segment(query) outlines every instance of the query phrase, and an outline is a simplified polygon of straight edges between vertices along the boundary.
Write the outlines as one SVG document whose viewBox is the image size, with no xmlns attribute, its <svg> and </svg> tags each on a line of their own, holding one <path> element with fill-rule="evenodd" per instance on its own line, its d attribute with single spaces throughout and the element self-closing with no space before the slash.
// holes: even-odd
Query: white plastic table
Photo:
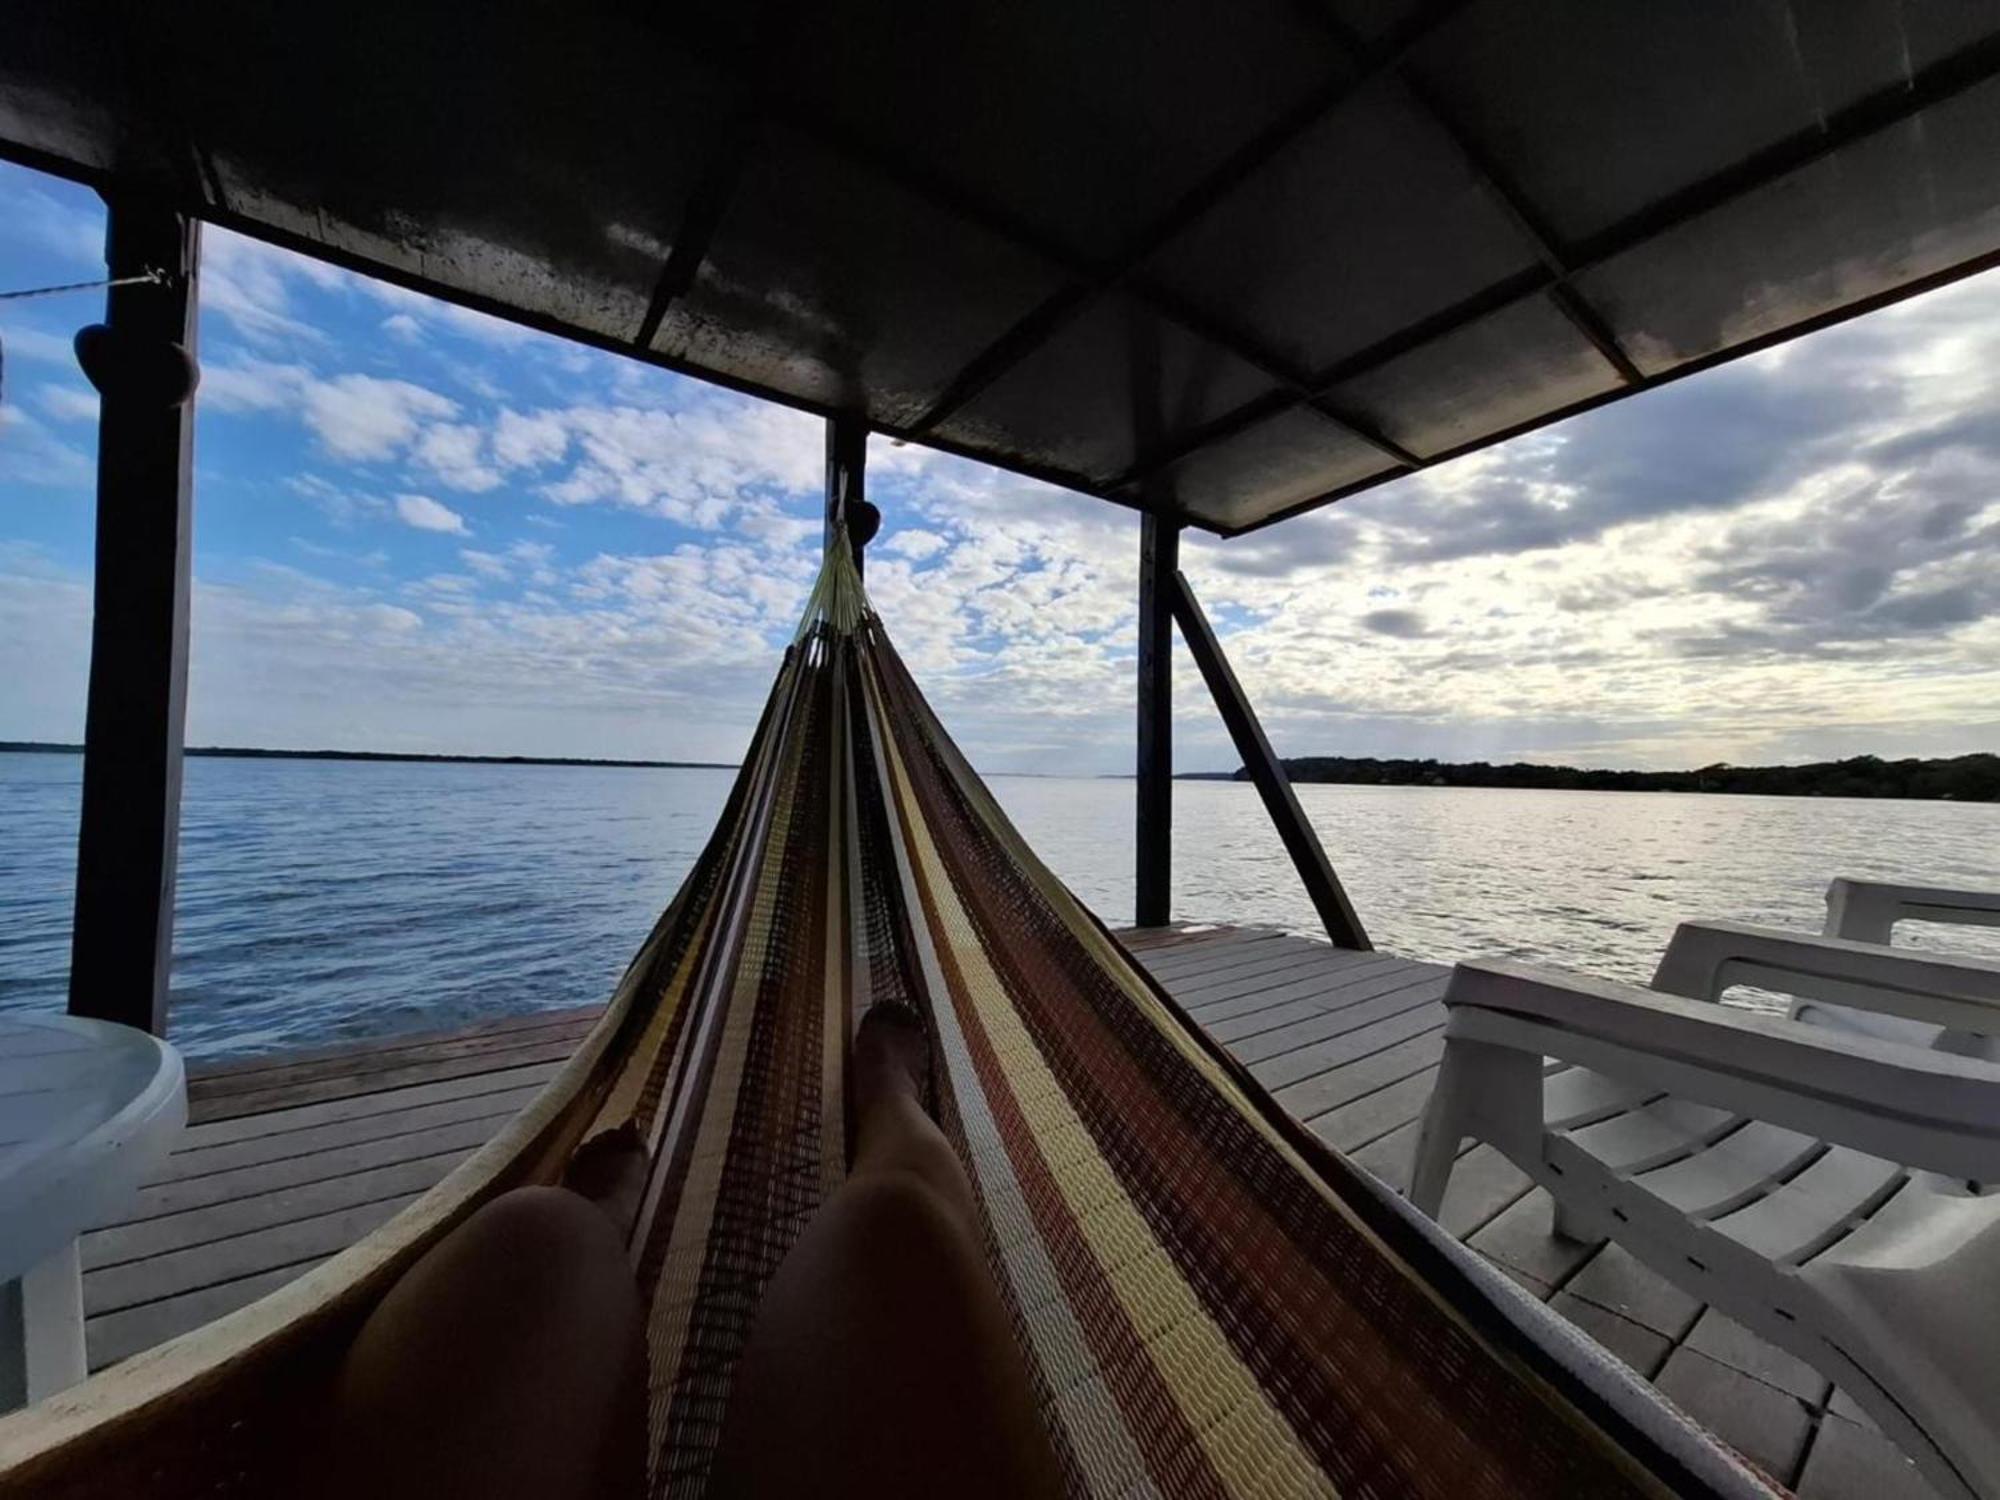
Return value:
<svg viewBox="0 0 2000 1500">
<path fill-rule="evenodd" d="M 162 1040 L 130 1027 L 65 1015 L 0 1014 L 0 1411 L 31 1402 L 82 1380 L 86 1372 L 77 1236 L 115 1216 L 141 1180 L 165 1160 L 186 1120 L 185 1071 L 178 1051 Z"/>
</svg>

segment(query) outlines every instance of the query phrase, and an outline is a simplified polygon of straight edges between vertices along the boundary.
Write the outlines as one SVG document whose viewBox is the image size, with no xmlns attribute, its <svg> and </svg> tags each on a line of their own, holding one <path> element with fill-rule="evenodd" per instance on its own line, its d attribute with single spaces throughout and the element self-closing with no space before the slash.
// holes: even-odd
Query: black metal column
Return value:
<svg viewBox="0 0 2000 1500">
<path fill-rule="evenodd" d="M 1142 517 L 1138 617 L 1136 856 L 1135 924 L 1142 927 L 1164 925 L 1170 920 L 1172 832 L 1172 580 L 1176 577 L 1180 523 L 1148 513 Z"/>
<path fill-rule="evenodd" d="M 865 499 L 865 469 L 868 429 L 865 421 L 850 417 L 830 417 L 826 423 L 826 541 L 830 543 L 834 531 Z M 862 566 L 862 546 L 856 545 L 855 553 L 857 567 Z"/>
<path fill-rule="evenodd" d="M 158 273 L 159 281 L 110 289 L 106 322 L 78 335 L 78 357 L 100 396 L 95 585 L 69 1011 L 165 1033 L 181 788 L 187 660 L 192 506 L 191 461 L 199 224 L 149 201 L 109 199 L 106 259 L 113 278 Z"/>
<path fill-rule="evenodd" d="M 1373 946 L 1299 803 L 1281 761 L 1275 753 L 1184 576 L 1176 572 L 1171 577 L 1172 610 L 1187 645 L 1333 944 L 1343 948 L 1369 950 Z"/>
</svg>

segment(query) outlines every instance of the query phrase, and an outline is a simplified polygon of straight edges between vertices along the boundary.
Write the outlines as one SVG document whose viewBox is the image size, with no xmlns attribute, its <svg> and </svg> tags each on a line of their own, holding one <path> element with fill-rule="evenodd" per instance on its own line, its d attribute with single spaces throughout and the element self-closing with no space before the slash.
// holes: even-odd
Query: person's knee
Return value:
<svg viewBox="0 0 2000 1500">
<path fill-rule="evenodd" d="M 525 1265 L 622 1258 L 615 1231 L 603 1213 L 573 1191 L 549 1186 L 528 1186 L 505 1193 L 481 1207 L 459 1233 L 476 1235 L 523 1258 Z"/>
<path fill-rule="evenodd" d="M 922 1171 L 891 1168 L 852 1180 L 843 1192 L 841 1207 L 853 1237 L 870 1259 L 882 1264 L 904 1263 L 931 1266 L 954 1264 L 975 1251 L 970 1233 L 953 1204 Z"/>
<path fill-rule="evenodd" d="M 506 1279 L 519 1297 L 537 1299 L 564 1317 L 589 1316 L 618 1319 L 637 1315 L 637 1294 L 624 1248 L 615 1229 L 601 1211 L 575 1193 L 555 1187 L 535 1186 L 512 1190 L 483 1207 L 466 1228 L 479 1236 L 478 1257 L 496 1275 Z"/>
<path fill-rule="evenodd" d="M 638 1297 L 627 1260 L 615 1229 L 590 1203 L 567 1190 L 530 1186 L 508 1192 L 482 1206 L 406 1274 L 371 1322 L 385 1323 L 402 1335 L 419 1328 L 446 1340 L 481 1347 L 493 1339 L 534 1330 L 536 1337 L 560 1345 L 570 1337 L 594 1341 L 616 1334 L 622 1324 L 640 1319 Z M 506 1309 L 506 1319 L 494 1320 L 494 1309 Z"/>
<path fill-rule="evenodd" d="M 411 1268 L 371 1314 L 346 1354 L 332 1400 L 337 1430 L 370 1438 L 349 1448 L 333 1466 L 348 1491 L 370 1490 L 387 1495 L 435 1493 L 439 1476 L 449 1476 L 467 1493 L 581 1494 L 602 1463 L 636 1475 L 642 1465 L 644 1364 L 642 1318 L 634 1280 L 615 1229 L 591 1203 L 565 1190 L 538 1187 L 515 1190 L 486 1203 Z"/>
</svg>

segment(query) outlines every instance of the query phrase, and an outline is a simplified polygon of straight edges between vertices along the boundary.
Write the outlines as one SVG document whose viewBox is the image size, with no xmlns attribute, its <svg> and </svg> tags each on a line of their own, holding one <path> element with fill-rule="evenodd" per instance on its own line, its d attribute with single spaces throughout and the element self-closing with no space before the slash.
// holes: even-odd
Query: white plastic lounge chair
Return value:
<svg viewBox="0 0 2000 1500">
<path fill-rule="evenodd" d="M 1824 935 L 1884 945 L 1891 944 L 1894 926 L 1905 919 L 1957 925 L 2000 926 L 2000 893 L 1913 885 L 1838 877 L 1830 883 L 1826 896 L 1827 914 Z M 1797 999 L 1789 1010 L 1792 1018 L 1869 1034 L 2000 1062 L 2000 1038 L 1947 1028 L 1809 999 Z"/>
<path fill-rule="evenodd" d="M 2000 1497 L 2000 1195 L 1981 1196 L 1966 1183 L 2000 1183 L 2000 1064 L 1712 1003 L 1727 986 L 1749 983 L 1938 1028 L 1983 1032 L 2000 1020 L 2000 965 L 1734 924 L 1688 923 L 1678 931 L 1650 990 L 1507 961 L 1458 965 L 1449 986 L 1446 1054 L 1418 1142 L 1411 1201 L 1435 1215 L 1463 1137 L 1490 1142 L 1553 1194 L 1560 1233 L 1614 1239 L 1657 1271 L 1836 1381 L 1945 1495 Z"/>
</svg>

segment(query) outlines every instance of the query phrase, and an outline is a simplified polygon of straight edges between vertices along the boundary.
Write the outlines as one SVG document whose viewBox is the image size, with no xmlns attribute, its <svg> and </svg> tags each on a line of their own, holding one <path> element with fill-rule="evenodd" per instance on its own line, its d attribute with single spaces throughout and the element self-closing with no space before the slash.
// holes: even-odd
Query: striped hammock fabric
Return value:
<svg viewBox="0 0 2000 1500">
<path fill-rule="evenodd" d="M 652 1150 L 653 1172 L 631 1252 L 649 1304 L 654 1493 L 697 1495 L 719 1439 L 733 1370 L 766 1282 L 845 1169 L 843 1078 L 846 1044 L 866 1007 L 893 1000 L 918 1006 L 932 1025 L 941 1122 L 977 1190 L 989 1253 L 1073 1494 L 1096 1496 L 1765 1493 L 1760 1482 L 1544 1311 L 1301 1130 L 1189 1021 L 1024 844 L 920 695 L 865 600 L 846 545 L 834 545 L 715 836 L 646 951 L 593 1131 L 633 1122 Z"/>
<path fill-rule="evenodd" d="M 1192 1023 L 1028 850 L 925 703 L 866 603 L 844 540 L 827 561 L 711 842 L 623 978 L 606 1015 L 550 1086 L 469 1161 L 372 1235 L 258 1302 L 0 1422 L 0 1498 L 279 1494 L 355 1330 L 404 1273 L 484 1202 L 516 1185 L 557 1180 L 575 1147 L 607 1128 L 636 1127 L 653 1161 L 630 1253 L 649 1312 L 651 1493 L 679 1497 L 701 1492 L 721 1433 L 733 1373 L 767 1282 L 845 1169 L 844 1052 L 868 1006 L 904 1001 L 929 1018 L 941 1122 L 977 1193 L 987 1250 L 1071 1493 L 1079 1497 L 1660 1495 L 1769 1496 L 1766 1484 L 1591 1343 L 1296 1125 Z"/>
</svg>

